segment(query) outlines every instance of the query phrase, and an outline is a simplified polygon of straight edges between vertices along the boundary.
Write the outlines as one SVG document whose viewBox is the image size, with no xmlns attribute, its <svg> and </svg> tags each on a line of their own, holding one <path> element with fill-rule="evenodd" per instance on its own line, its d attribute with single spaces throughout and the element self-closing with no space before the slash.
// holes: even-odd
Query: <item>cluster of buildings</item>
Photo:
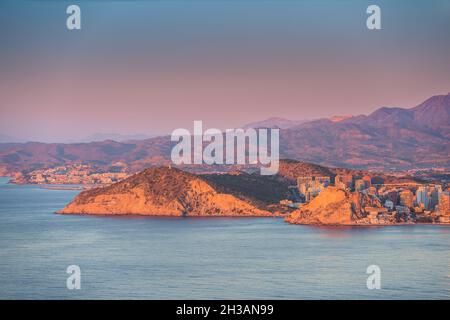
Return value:
<svg viewBox="0 0 450 320">
<path fill-rule="evenodd" d="M 422 222 L 431 222 L 435 221 L 449 223 L 450 221 L 450 190 L 444 190 L 443 185 L 433 184 L 427 184 L 423 185 L 382 185 L 377 191 L 377 196 L 383 200 L 384 206 L 389 212 L 396 211 L 415 220 Z"/>
<path fill-rule="evenodd" d="M 371 177 L 367 175 L 363 176 L 349 175 L 337 175 L 334 179 L 334 186 L 338 189 L 346 191 L 356 207 L 357 211 L 362 213 L 361 219 L 365 219 L 370 222 L 387 220 L 399 222 L 435 222 L 450 223 L 450 188 L 443 184 L 423 184 L 411 183 L 373 184 Z M 297 185 L 289 187 L 291 192 L 289 201 L 284 201 L 286 206 L 297 208 L 303 204 L 309 202 L 331 184 L 331 177 L 325 176 L 302 176 L 297 178 Z"/>
<path fill-rule="evenodd" d="M 128 174 L 124 172 L 106 172 L 102 170 L 96 169 L 88 165 L 76 164 L 75 165 L 61 166 L 45 169 L 35 170 L 25 174 L 21 174 L 15 177 L 12 182 L 17 183 L 44 184 L 80 184 L 87 185 L 105 185 L 114 183 L 126 178 Z"/>
<path fill-rule="evenodd" d="M 306 203 L 310 201 L 319 194 L 323 190 L 330 185 L 331 179 L 329 176 L 302 176 L 297 178 L 297 185 L 289 186 L 289 190 L 290 194 L 288 198 L 281 201 L 280 200 L 280 204 L 292 208 L 299 208 L 302 203 Z"/>
<path fill-rule="evenodd" d="M 299 191 L 301 199 L 301 202 L 309 202 L 315 197 L 323 190 L 330 185 L 330 176 L 306 176 L 304 177 L 297 177 L 297 187 Z"/>
<path fill-rule="evenodd" d="M 280 204 L 292 208 L 299 208 L 301 204 L 310 202 L 314 198 L 322 191 L 326 188 L 331 184 L 331 178 L 328 176 L 301 176 L 297 178 L 297 184 L 289 187 L 290 194 L 288 198 L 281 201 L 280 200 Z"/>
</svg>

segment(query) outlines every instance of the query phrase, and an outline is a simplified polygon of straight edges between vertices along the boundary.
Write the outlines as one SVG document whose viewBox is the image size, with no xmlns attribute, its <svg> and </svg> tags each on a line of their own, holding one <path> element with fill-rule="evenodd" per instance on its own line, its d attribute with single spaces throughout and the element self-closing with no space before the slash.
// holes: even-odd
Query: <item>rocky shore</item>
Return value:
<svg viewBox="0 0 450 320">
<path fill-rule="evenodd" d="M 221 192 L 205 179 L 200 176 L 182 171 L 174 168 L 161 167 L 147 169 L 120 182 L 104 188 L 97 188 L 80 193 L 74 200 L 58 213 L 63 214 L 88 214 L 111 215 L 128 215 L 126 214 L 161 216 L 272 216 L 277 213 L 269 211 L 257 200 L 252 200 L 229 193 Z"/>
<path fill-rule="evenodd" d="M 384 225 L 397 224 L 405 221 L 397 221 L 395 216 L 389 216 L 384 210 L 380 203 L 375 202 L 369 198 L 356 193 L 351 193 L 332 187 L 328 187 L 309 203 L 287 216 L 285 220 L 290 223 L 295 224 L 320 225 Z M 365 212 L 365 208 L 360 205 L 363 203 L 370 203 L 372 212 L 383 212 L 381 215 L 377 214 L 370 218 L 369 213 Z"/>
</svg>

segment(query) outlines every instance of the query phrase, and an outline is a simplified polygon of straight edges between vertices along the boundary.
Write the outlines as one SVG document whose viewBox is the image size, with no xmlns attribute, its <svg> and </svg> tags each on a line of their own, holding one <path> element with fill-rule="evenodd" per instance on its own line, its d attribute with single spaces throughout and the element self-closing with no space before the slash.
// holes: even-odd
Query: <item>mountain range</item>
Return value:
<svg viewBox="0 0 450 320">
<path fill-rule="evenodd" d="M 369 168 L 392 169 L 422 167 L 450 167 L 450 94 L 431 97 L 412 109 L 382 107 L 370 114 L 351 117 L 338 121 L 333 121 L 329 119 L 321 119 L 309 122 L 281 131 L 280 144 L 280 153 L 285 157 L 327 165 L 357 168 Z"/>
<path fill-rule="evenodd" d="M 14 137 L 8 136 L 9 135 L 0 134 L 0 143 L 18 143 L 22 142 L 21 140 Z"/>
<path fill-rule="evenodd" d="M 279 117 L 270 117 L 270 118 L 260 121 L 249 123 L 243 126 L 244 129 L 253 128 L 271 128 L 286 129 L 300 125 L 304 123 L 308 122 L 308 120 L 292 120 Z"/>
<path fill-rule="evenodd" d="M 437 167 L 450 168 L 450 94 L 433 96 L 414 108 L 382 107 L 368 115 L 348 116 L 319 119 L 310 121 L 294 121 L 278 118 L 273 118 L 247 125 L 246 127 L 280 127 L 280 157 L 294 159 L 329 166 L 362 169 L 394 170 L 403 169 Z M 170 136 L 161 136 L 148 139 L 120 142 L 109 140 L 86 143 L 73 143 L 69 144 L 32 142 L 26 143 L 0 143 L 0 172 L 7 173 L 75 163 L 85 163 L 107 167 L 119 162 L 127 164 L 131 172 L 137 172 L 147 167 L 170 163 L 170 153 L 174 143 L 170 141 Z"/>
</svg>

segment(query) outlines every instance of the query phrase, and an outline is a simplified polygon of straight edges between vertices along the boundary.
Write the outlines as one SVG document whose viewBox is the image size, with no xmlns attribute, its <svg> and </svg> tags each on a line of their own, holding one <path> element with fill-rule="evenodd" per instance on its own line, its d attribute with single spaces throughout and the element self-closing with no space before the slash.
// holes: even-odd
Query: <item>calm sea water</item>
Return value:
<svg viewBox="0 0 450 320">
<path fill-rule="evenodd" d="M 442 226 L 413 226 L 354 228 L 324 228 L 290 225 L 277 218 L 172 218 L 65 216 L 54 214 L 75 196 L 79 191 L 61 190 L 46 190 L 36 186 L 19 186 L 6 184 L 7 178 L 0 178 L 0 299 L 104 299 L 108 298 L 153 299 L 330 299 L 450 299 L 450 228 Z M 67 290 L 66 285 L 66 267 L 74 264 L 81 268 L 81 290 Z M 366 286 L 366 267 L 373 264 L 381 268 L 381 290 L 368 290 Z"/>
</svg>

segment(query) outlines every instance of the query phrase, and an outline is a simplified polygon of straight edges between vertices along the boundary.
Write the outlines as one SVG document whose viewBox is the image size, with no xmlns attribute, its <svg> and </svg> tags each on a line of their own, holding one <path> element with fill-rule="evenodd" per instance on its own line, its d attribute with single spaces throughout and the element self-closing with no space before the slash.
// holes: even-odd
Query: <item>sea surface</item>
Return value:
<svg viewBox="0 0 450 320">
<path fill-rule="evenodd" d="M 35 186 L 7 185 L 8 178 L 0 178 L 0 299 L 268 299 L 450 299 L 450 227 L 426 225 L 380 227 L 353 227 L 331 228 L 291 225 L 278 218 L 180 218 L 73 216 L 55 214 L 79 192 L 75 190 L 50 190 Z M 78 265 L 81 270 L 81 290 L 69 290 L 66 286 L 68 265 Z M 378 265 L 381 271 L 381 289 L 368 290 L 366 283 L 368 276 L 366 272 L 368 265 Z"/>
</svg>

